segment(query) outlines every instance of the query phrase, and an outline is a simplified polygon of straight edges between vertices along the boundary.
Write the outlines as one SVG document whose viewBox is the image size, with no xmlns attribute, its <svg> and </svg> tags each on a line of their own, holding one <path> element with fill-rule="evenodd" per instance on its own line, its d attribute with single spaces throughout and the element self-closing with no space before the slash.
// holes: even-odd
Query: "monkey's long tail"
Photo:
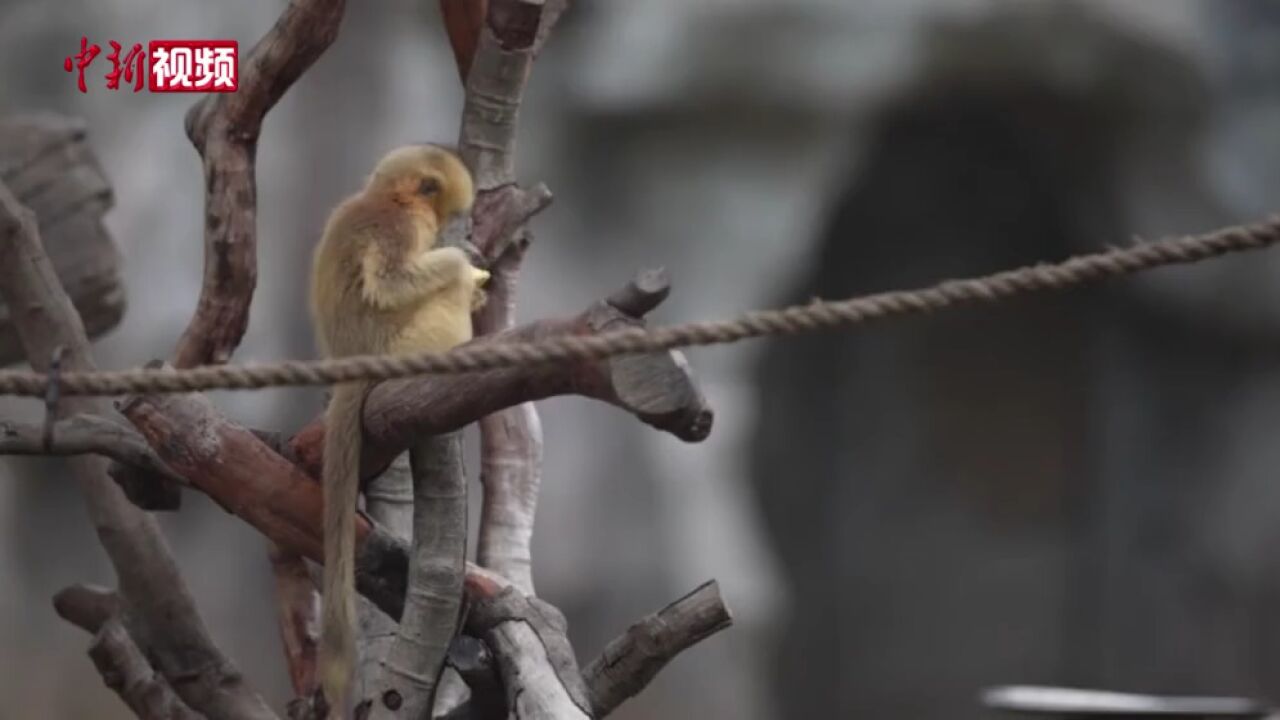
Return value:
<svg viewBox="0 0 1280 720">
<path fill-rule="evenodd" d="M 322 625 L 319 652 L 320 679 L 331 720 L 343 720 L 349 700 L 347 696 L 355 663 L 356 623 L 354 564 L 356 507 L 358 496 L 362 431 L 361 413 L 364 396 L 370 384 L 366 380 L 335 385 L 326 420 L 323 467 L 324 509 L 324 555 L 322 605 Z"/>
</svg>

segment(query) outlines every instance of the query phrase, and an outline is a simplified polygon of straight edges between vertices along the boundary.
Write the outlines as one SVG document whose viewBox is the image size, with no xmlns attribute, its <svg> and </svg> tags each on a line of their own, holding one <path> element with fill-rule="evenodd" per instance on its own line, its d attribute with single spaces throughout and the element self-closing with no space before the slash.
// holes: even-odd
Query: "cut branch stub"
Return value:
<svg viewBox="0 0 1280 720">
<path fill-rule="evenodd" d="M 639 271 L 633 280 L 625 286 L 608 297 L 606 302 L 631 318 L 642 318 L 664 301 L 670 293 L 670 284 L 668 276 L 664 268 L 652 268 Z"/>
<path fill-rule="evenodd" d="M 63 589 L 53 596 L 53 604 L 56 612 L 60 617 L 90 633 L 96 633 L 107 619 L 122 614 L 123 606 L 119 595 L 115 592 L 103 587 L 85 584 L 78 584 Z"/>
<path fill-rule="evenodd" d="M 626 700 L 640 692 L 676 655 L 715 633 L 732 625 L 732 616 L 722 600 L 717 581 L 711 580 L 662 609 L 643 618 L 634 624 L 622 635 L 610 642 L 601 653 L 585 670 L 592 708 L 598 717 L 605 717 Z"/>
</svg>

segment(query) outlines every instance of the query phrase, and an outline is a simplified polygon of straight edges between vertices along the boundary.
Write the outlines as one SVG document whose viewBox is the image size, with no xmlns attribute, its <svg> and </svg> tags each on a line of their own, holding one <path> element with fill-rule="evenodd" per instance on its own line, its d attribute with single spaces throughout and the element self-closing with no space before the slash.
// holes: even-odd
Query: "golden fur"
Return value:
<svg viewBox="0 0 1280 720">
<path fill-rule="evenodd" d="M 395 149 L 380 160 L 363 189 L 340 203 L 331 214 L 314 255 L 310 291 L 311 316 L 322 353 L 327 357 L 446 350 L 471 338 L 471 311 L 483 298 L 482 286 L 489 274 L 473 267 L 460 247 L 435 248 L 442 225 L 455 215 L 469 212 L 474 196 L 473 180 L 464 164 L 450 151 L 433 145 L 414 145 Z M 359 484 L 362 404 L 370 383 L 354 382 L 335 385 L 326 423 L 323 476 L 325 498 L 323 608 L 320 650 L 320 678 L 331 718 L 342 718 L 349 702 L 347 695 L 355 660 L 354 524 Z"/>
</svg>

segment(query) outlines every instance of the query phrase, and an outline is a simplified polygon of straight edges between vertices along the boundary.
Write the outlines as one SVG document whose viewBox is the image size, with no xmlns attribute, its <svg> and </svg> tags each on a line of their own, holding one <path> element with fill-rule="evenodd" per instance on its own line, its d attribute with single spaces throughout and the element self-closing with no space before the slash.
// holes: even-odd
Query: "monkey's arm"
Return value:
<svg viewBox="0 0 1280 720">
<path fill-rule="evenodd" d="M 399 263 L 375 248 L 364 255 L 362 266 L 362 296 L 365 302 L 381 309 L 391 309 L 417 300 L 437 292 L 465 279 L 473 270 L 464 251 L 457 247 L 446 247 L 432 250 Z"/>
</svg>

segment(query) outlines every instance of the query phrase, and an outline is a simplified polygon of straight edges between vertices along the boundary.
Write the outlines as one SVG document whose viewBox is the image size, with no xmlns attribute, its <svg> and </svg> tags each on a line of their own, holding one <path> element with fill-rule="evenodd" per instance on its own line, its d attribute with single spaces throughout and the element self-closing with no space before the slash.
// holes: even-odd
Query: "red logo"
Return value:
<svg viewBox="0 0 1280 720">
<path fill-rule="evenodd" d="M 80 53 L 64 59 L 64 71 L 71 72 L 78 69 L 78 89 L 83 93 L 87 92 L 84 75 L 85 70 L 100 52 L 101 48 L 96 44 L 89 45 L 87 38 L 82 36 Z M 74 69 L 73 66 L 73 56 L 74 58 Z"/>
<path fill-rule="evenodd" d="M 136 43 L 122 56 L 123 46 L 112 39 L 109 43 L 113 51 L 105 57 L 112 67 L 105 75 L 107 90 L 118 90 L 122 81 L 133 86 L 133 92 L 141 91 L 145 80 L 150 92 L 187 92 L 191 93 L 234 92 L 238 87 L 238 43 L 233 40 L 152 40 L 144 54 L 142 43 Z M 82 36 L 79 53 L 65 58 L 63 65 L 65 71 L 78 73 L 77 86 L 81 93 L 86 93 L 85 72 L 101 51 L 101 47 Z"/>
<path fill-rule="evenodd" d="M 149 78 L 149 89 L 153 92 L 234 92 L 238 86 L 238 43 L 233 40 L 156 40 L 149 43 L 148 53 L 150 65 Z"/>
</svg>

